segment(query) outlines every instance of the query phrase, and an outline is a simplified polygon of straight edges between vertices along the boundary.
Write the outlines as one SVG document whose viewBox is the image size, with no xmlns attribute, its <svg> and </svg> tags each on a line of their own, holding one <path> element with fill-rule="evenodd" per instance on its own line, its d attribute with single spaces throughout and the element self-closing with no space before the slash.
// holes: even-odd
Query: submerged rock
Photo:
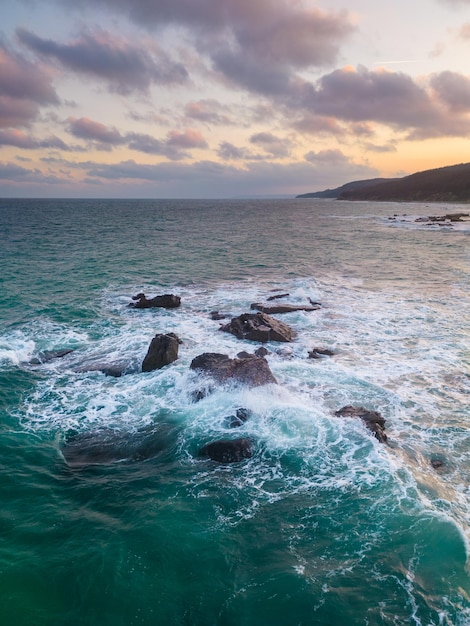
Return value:
<svg viewBox="0 0 470 626">
<path fill-rule="evenodd" d="M 107 428 L 81 433 L 72 433 L 67 435 L 60 449 L 68 466 L 77 469 L 95 465 L 107 465 L 119 462 L 136 462 L 155 457 L 169 448 L 169 442 L 170 428 L 166 425 L 154 425 L 140 429 L 136 433 L 117 431 Z"/>
<path fill-rule="evenodd" d="M 168 294 L 158 295 L 152 298 L 148 299 L 143 292 L 132 297 L 133 302 L 129 303 L 128 307 L 135 308 L 176 308 L 180 306 L 181 302 L 181 298 L 173 294 Z"/>
<path fill-rule="evenodd" d="M 193 370 L 199 370 L 211 376 L 219 382 L 225 382 L 228 380 L 234 380 L 241 383 L 253 386 L 260 386 L 277 382 L 269 367 L 265 358 L 254 355 L 248 355 L 248 357 L 232 359 L 226 355 L 218 353 L 205 353 L 194 358 L 189 367 Z"/>
<path fill-rule="evenodd" d="M 321 305 L 317 304 L 303 305 L 283 304 L 273 305 L 264 305 L 260 303 L 254 303 L 249 306 L 253 310 L 257 310 L 269 314 L 277 314 L 294 312 L 301 311 L 315 311 L 321 308 Z"/>
<path fill-rule="evenodd" d="M 232 463 L 241 461 L 252 457 L 252 443 L 250 439 L 244 438 L 232 440 L 222 440 L 209 443 L 202 447 L 199 452 L 199 457 L 207 457 L 220 463 Z"/>
<path fill-rule="evenodd" d="M 142 371 L 147 372 L 159 369 L 175 361 L 178 357 L 178 347 L 181 341 L 176 334 L 172 333 L 166 334 L 157 334 L 152 340 L 142 364 Z"/>
<path fill-rule="evenodd" d="M 375 437 L 382 443 L 387 443 L 387 436 L 385 432 L 385 420 L 378 411 L 371 411 L 363 407 L 357 407 L 350 405 L 348 405 L 335 412 L 335 416 L 348 417 L 358 417 L 363 421 L 367 428 L 373 432 Z"/>
<path fill-rule="evenodd" d="M 221 326 L 220 330 L 231 333 L 240 339 L 245 339 L 264 343 L 269 341 L 286 342 L 292 341 L 295 337 L 295 333 L 288 325 L 273 318 L 265 313 L 262 312 L 254 314 L 246 313 L 232 319 L 228 324 Z"/>
<path fill-rule="evenodd" d="M 34 357 L 30 360 L 30 364 L 39 365 L 50 361 L 56 359 L 61 358 L 73 352 L 73 349 L 63 349 L 61 350 L 48 350 L 39 352 L 36 357 Z"/>
<path fill-rule="evenodd" d="M 124 362 L 108 363 L 98 362 L 87 364 L 74 368 L 74 371 L 77 373 L 100 372 L 107 376 L 109 376 L 117 378 L 130 373 L 137 371 L 137 368 L 132 366 L 129 362 Z"/>
<path fill-rule="evenodd" d="M 217 310 L 213 310 L 215 311 L 211 311 L 210 316 L 212 320 L 220 320 L 225 319 L 230 316 L 229 315 L 228 313 L 222 313 Z"/>
</svg>

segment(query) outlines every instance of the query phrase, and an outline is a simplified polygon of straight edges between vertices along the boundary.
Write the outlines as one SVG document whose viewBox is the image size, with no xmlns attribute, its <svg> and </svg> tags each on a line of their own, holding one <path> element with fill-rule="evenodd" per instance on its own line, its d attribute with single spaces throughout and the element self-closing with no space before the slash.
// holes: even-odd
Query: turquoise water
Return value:
<svg viewBox="0 0 470 626">
<path fill-rule="evenodd" d="M 444 213 L 457 207 L 300 200 L 252 201 L 182 201 L 0 200 L 0 495 L 0 623 L 29 626 L 122 625 L 256 626 L 373 625 L 461 626 L 470 624 L 470 436 L 469 431 L 470 353 L 469 337 L 470 229 L 467 224 L 442 228 L 415 223 L 412 216 Z M 192 359 L 203 352 L 253 351 L 257 345 L 220 332 L 208 313 L 216 309 L 234 316 L 249 310 L 251 302 L 263 302 L 277 289 L 290 294 L 288 302 L 321 301 L 322 310 L 277 315 L 298 332 L 293 344 L 268 344 L 268 362 L 279 384 L 255 388 L 219 386 L 197 403 L 192 394 L 209 382 L 188 369 Z M 230 466 L 199 459 L 198 451 L 207 441 L 247 436 L 255 442 L 253 458 Z M 142 374 L 139 367 L 154 333 L 173 331 L 182 339 L 178 361 L 161 370 Z M 71 468 L 60 450 L 72 433 L 108 450 L 105 462 Z M 390 445 L 380 444 L 360 422 L 333 416 L 345 404 L 363 405 L 384 415 Z M 127 306 L 133 294 L 180 294 L 183 306 L 173 310 L 131 310 Z M 240 429 L 230 429 L 226 420 L 239 406 L 249 409 L 250 418 Z M 117 379 L 92 368 L 121 363 L 128 373 Z M 319 360 L 308 359 L 308 351 L 317 346 L 333 349 L 335 356 Z M 71 349 L 65 357 L 34 364 L 42 352 Z M 135 458 L 135 449 L 150 440 L 149 454 Z M 390 215 L 408 215 L 392 222 Z"/>
</svg>

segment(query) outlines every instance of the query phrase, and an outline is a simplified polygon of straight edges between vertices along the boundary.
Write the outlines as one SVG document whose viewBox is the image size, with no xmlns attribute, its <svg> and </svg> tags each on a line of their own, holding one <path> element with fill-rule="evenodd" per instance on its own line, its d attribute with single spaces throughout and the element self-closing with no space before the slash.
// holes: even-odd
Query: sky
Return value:
<svg viewBox="0 0 470 626">
<path fill-rule="evenodd" d="M 215 198 L 288 196 L 335 187 L 357 179 L 404 176 L 417 171 L 470 161 L 470 0 L 323 0 L 0 0 L 0 197 Z"/>
</svg>

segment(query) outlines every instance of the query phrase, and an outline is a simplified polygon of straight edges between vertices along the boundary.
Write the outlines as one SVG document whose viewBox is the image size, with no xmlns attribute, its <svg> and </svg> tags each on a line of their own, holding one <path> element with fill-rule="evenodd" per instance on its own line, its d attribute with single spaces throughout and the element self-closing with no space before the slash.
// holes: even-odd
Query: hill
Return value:
<svg viewBox="0 0 470 626">
<path fill-rule="evenodd" d="M 330 193 L 333 195 L 314 195 L 306 194 L 296 197 L 327 197 L 348 200 L 386 201 L 429 202 L 441 201 L 454 202 L 470 202 L 470 163 L 461 164 L 423 171 L 399 179 L 373 179 L 348 183 L 334 190 L 325 190 L 325 192 L 316 192 L 322 194 Z"/>
<path fill-rule="evenodd" d="M 384 182 L 397 179 L 377 178 L 372 179 L 355 181 L 347 183 L 337 188 L 297 195 L 296 198 L 329 198 L 336 199 L 343 193 L 354 190 Z"/>
</svg>

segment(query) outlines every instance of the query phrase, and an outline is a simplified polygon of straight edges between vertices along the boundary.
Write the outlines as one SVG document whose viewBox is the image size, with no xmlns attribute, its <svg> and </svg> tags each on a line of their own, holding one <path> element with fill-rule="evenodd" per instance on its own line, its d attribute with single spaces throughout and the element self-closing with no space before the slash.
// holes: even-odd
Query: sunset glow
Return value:
<svg viewBox="0 0 470 626">
<path fill-rule="evenodd" d="M 3 0 L 0 48 L 0 197 L 214 197 L 292 195 L 337 186 L 354 179 L 400 176 L 426 169 L 470 161 L 470 77 L 467 60 L 470 49 L 470 0 L 419 0 L 379 6 L 370 0 L 342 1 L 236 0 L 82 0 Z"/>
</svg>

